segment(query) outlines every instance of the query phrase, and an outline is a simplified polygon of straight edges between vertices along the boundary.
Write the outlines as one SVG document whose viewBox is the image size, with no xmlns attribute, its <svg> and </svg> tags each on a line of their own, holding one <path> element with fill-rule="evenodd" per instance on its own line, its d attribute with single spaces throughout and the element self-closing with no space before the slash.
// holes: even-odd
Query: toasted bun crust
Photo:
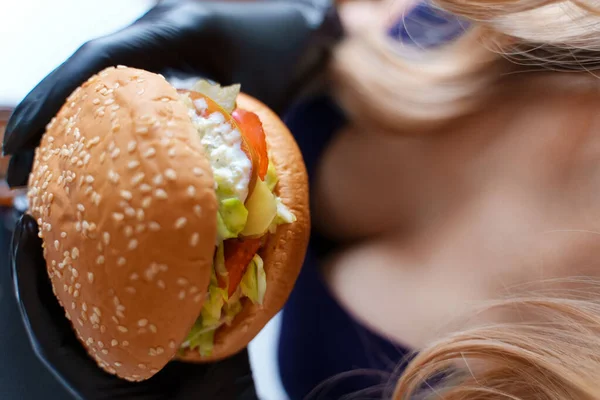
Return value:
<svg viewBox="0 0 600 400">
<path fill-rule="evenodd" d="M 310 227 L 308 184 L 307 174 L 301 153 L 292 135 L 278 116 L 265 105 L 250 96 L 240 94 L 237 107 L 257 114 L 262 122 L 266 136 L 270 160 L 274 163 L 279 179 L 276 192 L 286 206 L 290 208 L 297 218 L 297 222 L 279 226 L 276 233 L 270 236 L 265 248 L 261 252 L 267 279 L 267 288 L 263 305 L 254 305 L 246 299 L 243 309 L 230 326 L 219 329 L 215 336 L 215 345 L 211 357 L 201 357 L 198 351 L 188 351 L 177 357 L 183 360 L 193 362 L 203 362 L 223 359 L 244 349 L 267 323 L 283 306 L 289 296 L 301 269 L 309 239 Z"/>
<path fill-rule="evenodd" d="M 140 70 L 110 68 L 89 80 L 72 94 L 57 116 L 49 125 L 37 150 L 29 184 L 30 212 L 38 221 L 45 248 L 45 256 L 54 291 L 85 348 L 104 370 L 130 380 L 143 380 L 153 375 L 170 360 L 198 317 L 209 282 L 215 243 L 217 203 L 211 170 L 184 104 L 180 102 L 176 90 L 161 76 Z"/>
</svg>

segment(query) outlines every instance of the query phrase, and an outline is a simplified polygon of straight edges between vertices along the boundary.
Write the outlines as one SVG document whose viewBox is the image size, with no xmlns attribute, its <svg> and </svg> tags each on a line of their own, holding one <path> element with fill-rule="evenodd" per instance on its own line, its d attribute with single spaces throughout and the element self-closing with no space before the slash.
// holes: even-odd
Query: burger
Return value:
<svg viewBox="0 0 600 400">
<path fill-rule="evenodd" d="M 86 350 L 105 371 L 131 381 L 147 380 L 174 358 L 191 362 L 217 361 L 241 351 L 283 306 L 298 276 L 308 243 L 309 225 L 307 174 L 298 146 L 281 120 L 265 105 L 240 91 L 239 85 L 224 87 L 204 80 L 197 83 L 189 90 L 177 89 L 159 74 L 121 66 L 105 69 L 75 90 L 47 127 L 36 152 L 28 187 L 29 213 L 37 220 L 50 280 L 56 296 Z"/>
</svg>

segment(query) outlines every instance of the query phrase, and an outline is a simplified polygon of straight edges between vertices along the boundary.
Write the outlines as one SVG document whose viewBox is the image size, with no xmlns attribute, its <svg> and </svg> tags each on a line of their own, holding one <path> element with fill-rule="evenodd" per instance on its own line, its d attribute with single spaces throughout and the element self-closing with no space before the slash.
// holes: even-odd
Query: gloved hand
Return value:
<svg viewBox="0 0 600 400">
<path fill-rule="evenodd" d="M 3 147 L 4 154 L 12 155 L 7 181 L 11 187 L 25 186 L 32 163 L 32 150 L 37 146 L 46 125 L 58 111 L 69 94 L 92 75 L 108 66 L 125 65 L 163 74 L 166 78 L 200 76 L 225 84 L 240 83 L 243 91 L 261 100 L 275 111 L 280 112 L 317 77 L 327 59 L 328 50 L 341 36 L 342 30 L 332 0 L 278 0 L 233 2 L 227 1 L 208 2 L 185 0 L 164 0 L 133 24 L 113 34 L 87 42 L 32 90 L 16 108 L 7 125 Z"/>
<path fill-rule="evenodd" d="M 87 353 L 77 339 L 71 325 L 53 293 L 42 252 L 37 223 L 30 215 L 26 214 L 17 222 L 11 248 L 12 266 L 12 275 L 26 330 L 33 345 L 35 353 L 69 390 L 78 398 L 89 400 L 103 399 L 166 400 L 193 399 L 257 399 L 254 387 L 247 350 L 230 358 L 211 364 L 192 364 L 172 361 L 163 369 L 149 380 L 137 383 L 133 383 L 120 379 L 101 370 Z M 47 399 L 53 399 L 49 393 Z"/>
<path fill-rule="evenodd" d="M 276 111 L 281 112 L 316 74 L 326 58 L 328 48 L 342 33 L 331 0 L 304 0 L 231 3 L 165 0 L 130 26 L 116 33 L 86 43 L 66 61 L 38 84 L 16 109 L 8 123 L 4 140 L 4 153 L 12 155 L 7 180 L 12 187 L 26 186 L 32 163 L 34 149 L 38 145 L 46 125 L 58 111 L 70 93 L 90 76 L 108 66 L 121 64 L 161 73 L 167 77 L 203 76 L 223 84 L 241 83 L 244 91 L 260 99 Z M 102 371 L 81 346 L 52 291 L 43 257 L 36 221 L 26 214 L 16 225 L 11 253 L 14 284 L 26 327 L 37 355 L 74 395 L 86 399 L 233 399 L 256 398 L 246 351 L 218 363 L 200 365 L 172 362 L 150 380 L 138 383 L 124 381 Z"/>
</svg>

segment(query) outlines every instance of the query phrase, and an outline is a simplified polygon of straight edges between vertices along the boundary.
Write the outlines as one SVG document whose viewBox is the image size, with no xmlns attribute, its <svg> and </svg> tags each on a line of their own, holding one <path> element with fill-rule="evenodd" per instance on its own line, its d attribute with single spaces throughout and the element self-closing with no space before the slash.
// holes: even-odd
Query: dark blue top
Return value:
<svg viewBox="0 0 600 400">
<path fill-rule="evenodd" d="M 284 309 L 281 333 L 278 351 L 279 367 L 284 387 L 292 400 L 304 399 L 310 394 L 310 399 L 380 398 L 391 390 L 407 355 L 408 351 L 376 334 L 360 324 L 341 307 L 332 296 L 322 280 L 319 269 L 319 260 L 336 247 L 334 243 L 313 230 L 308 251 L 302 271 L 295 287 Z M 332 137 L 346 122 L 343 114 L 327 97 L 320 97 L 295 107 L 288 115 L 285 121 L 294 135 L 303 153 L 309 176 L 312 184 L 320 157 Z"/>
</svg>

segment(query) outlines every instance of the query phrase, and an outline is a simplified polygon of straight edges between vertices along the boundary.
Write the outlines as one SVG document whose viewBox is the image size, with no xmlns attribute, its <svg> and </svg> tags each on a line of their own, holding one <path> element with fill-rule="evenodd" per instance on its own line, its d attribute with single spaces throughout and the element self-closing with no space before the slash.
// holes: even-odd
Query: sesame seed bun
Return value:
<svg viewBox="0 0 600 400">
<path fill-rule="evenodd" d="M 279 226 L 275 234 L 270 235 L 266 245 L 259 253 L 263 259 L 267 282 L 267 288 L 262 305 L 255 305 L 246 299 L 241 313 L 237 315 L 232 324 L 221 328 L 216 332 L 214 347 L 210 357 L 202 357 L 198 351 L 187 350 L 177 357 L 186 361 L 197 362 L 213 361 L 230 356 L 244 349 L 247 345 L 283 306 L 287 299 L 299 274 L 304 258 L 309 238 L 310 226 L 308 183 L 305 167 L 301 153 L 293 137 L 285 125 L 274 112 L 261 102 L 247 95 L 239 94 L 236 105 L 241 109 L 256 113 L 262 122 L 267 141 L 269 157 L 276 169 L 279 180 L 275 190 L 282 201 L 296 216 L 296 222 Z"/>
<path fill-rule="evenodd" d="M 217 202 L 212 171 L 185 105 L 174 88 L 161 75 L 130 68 L 109 68 L 92 77 L 72 94 L 48 127 L 37 150 L 29 182 L 30 214 L 38 220 L 48 271 L 54 291 L 81 342 L 102 369 L 121 378 L 136 381 L 147 379 L 164 367 L 175 355 L 200 313 L 209 283 L 215 247 Z M 191 361 L 205 361 L 227 357 L 243 349 L 285 302 L 298 275 L 308 241 L 309 223 L 307 178 L 301 155 L 291 135 L 279 118 L 264 105 L 241 94 L 238 103 L 241 108 L 257 113 L 263 122 L 270 154 L 279 175 L 278 195 L 297 217 L 297 222 L 280 226 L 261 252 L 265 262 L 267 289 L 263 306 L 254 306 L 248 300 L 231 326 L 218 330 L 213 356 L 200 360 L 198 352 L 188 352 L 182 358 Z"/>
</svg>

